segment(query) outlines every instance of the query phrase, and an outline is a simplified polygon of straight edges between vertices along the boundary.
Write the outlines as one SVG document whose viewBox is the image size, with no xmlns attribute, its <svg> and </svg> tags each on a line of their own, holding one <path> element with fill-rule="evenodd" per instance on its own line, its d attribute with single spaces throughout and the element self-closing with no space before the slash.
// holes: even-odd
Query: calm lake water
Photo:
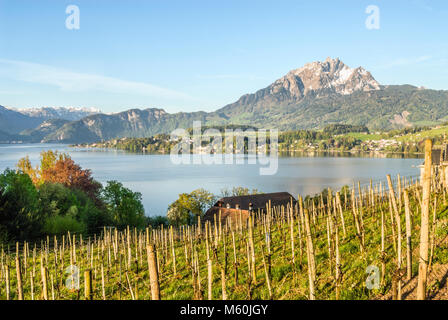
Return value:
<svg viewBox="0 0 448 320">
<path fill-rule="evenodd" d="M 61 144 L 0 145 L 0 170 L 7 168 L 14 168 L 19 158 L 29 155 L 33 165 L 37 163 L 41 151 L 51 149 L 69 153 L 75 161 L 85 168 L 92 169 L 94 178 L 103 183 L 109 180 L 116 180 L 135 191 L 142 193 L 143 201 L 147 215 L 165 215 L 168 205 L 177 199 L 178 194 L 202 188 L 219 195 L 222 189 L 243 186 L 265 192 L 274 192 L 287 191 L 294 195 L 313 195 L 328 187 L 336 190 L 345 185 L 359 181 L 363 184 L 369 183 L 370 178 L 374 181 L 384 181 L 387 174 L 395 175 L 399 174 L 404 177 L 417 177 L 420 171 L 415 167 L 422 163 L 422 159 L 398 157 L 394 158 L 355 156 L 348 154 L 336 155 L 321 154 L 317 156 L 304 155 L 282 156 L 278 158 L 278 170 L 275 175 L 263 176 L 259 174 L 260 165 L 249 164 L 219 165 L 177 165 L 172 163 L 169 155 L 161 155 L 135 154 L 110 150 L 75 149 Z"/>
</svg>

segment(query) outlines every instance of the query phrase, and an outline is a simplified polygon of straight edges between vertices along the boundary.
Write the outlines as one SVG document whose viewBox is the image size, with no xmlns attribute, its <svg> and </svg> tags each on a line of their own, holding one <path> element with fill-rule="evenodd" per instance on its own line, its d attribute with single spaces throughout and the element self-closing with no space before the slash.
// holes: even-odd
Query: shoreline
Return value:
<svg viewBox="0 0 448 320">
<path fill-rule="evenodd" d="M 368 155 L 394 155 L 413 156 L 417 156 L 414 158 L 420 158 L 425 154 L 422 152 L 411 152 L 413 153 L 405 152 L 383 151 L 374 151 L 352 150 L 347 150 L 327 149 L 323 150 L 319 149 L 314 150 L 298 149 L 280 149 L 277 153 L 302 153 L 306 154 L 323 153 L 353 154 Z M 162 155 L 169 154 L 169 152 L 163 151 L 153 151 L 149 152 L 145 150 L 136 151 L 132 151 L 124 149 L 102 146 L 95 146 L 95 147 L 87 145 L 86 146 L 78 145 L 68 145 L 68 147 L 73 148 L 96 149 L 103 149 L 108 150 L 121 151 L 130 153 L 145 154 L 157 154 Z M 206 153 L 201 153 L 189 152 L 193 155 L 208 154 Z M 236 152 L 232 154 L 237 154 Z"/>
<path fill-rule="evenodd" d="M 324 149 L 316 149 L 312 150 L 306 149 L 279 149 L 278 152 L 281 153 L 301 153 L 305 154 L 326 153 L 341 154 L 345 154 L 372 155 L 384 156 L 391 155 L 399 155 L 416 158 L 423 158 L 424 152 L 405 152 L 383 151 L 375 151 L 353 150 Z M 134 151 L 118 148 L 102 146 L 83 145 L 77 144 L 70 144 L 54 142 L 48 142 L 48 144 L 59 144 L 68 146 L 69 148 L 78 149 L 97 149 L 120 151 L 131 153 L 142 154 L 150 154 L 165 155 L 171 153 L 166 151 L 145 151 L 147 150 Z M 28 145 L 41 145 L 46 143 L 37 142 L 23 143 L 4 143 L 0 142 L 0 145 L 9 145 L 13 146 Z M 208 154 L 206 153 L 197 153 L 191 152 L 190 154 L 198 155 L 199 154 Z"/>
</svg>

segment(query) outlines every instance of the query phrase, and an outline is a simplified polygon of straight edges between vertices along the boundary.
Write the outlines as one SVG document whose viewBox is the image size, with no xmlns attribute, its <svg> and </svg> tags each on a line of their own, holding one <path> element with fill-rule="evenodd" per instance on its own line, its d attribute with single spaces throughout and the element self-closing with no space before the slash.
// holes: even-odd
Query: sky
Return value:
<svg viewBox="0 0 448 320">
<path fill-rule="evenodd" d="M 241 95 L 254 92 L 267 86 L 290 71 L 313 61 L 324 61 L 327 57 L 338 58 L 351 67 L 363 66 L 382 84 L 410 84 L 440 90 L 448 90 L 448 1 L 444 0 L 315 0 L 311 1 L 263 0 L 178 0 L 0 0 L 0 105 L 18 108 L 53 106 L 94 107 L 106 112 L 116 112 L 134 108 L 162 108 L 169 112 L 212 111 L 237 100 Z M 366 28 L 366 21 L 372 13 L 365 10 L 372 5 L 379 9 L 379 29 Z M 73 25 L 73 11 L 66 12 L 68 5 L 76 5 L 79 10 L 79 29 L 67 28 L 66 19 Z"/>
</svg>

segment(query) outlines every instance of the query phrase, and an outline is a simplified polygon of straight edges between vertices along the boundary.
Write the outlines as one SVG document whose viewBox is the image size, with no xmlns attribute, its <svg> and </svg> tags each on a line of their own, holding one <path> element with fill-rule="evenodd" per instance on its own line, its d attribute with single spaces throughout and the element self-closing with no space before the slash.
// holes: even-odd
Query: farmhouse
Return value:
<svg viewBox="0 0 448 320">
<path fill-rule="evenodd" d="M 241 196 L 225 197 L 218 200 L 205 214 L 204 221 L 213 221 L 216 214 L 217 219 L 221 213 L 221 220 L 232 219 L 237 219 L 241 216 L 243 220 L 247 219 L 250 212 L 264 212 L 268 204 L 272 207 L 279 207 L 283 206 L 286 208 L 288 204 L 295 204 L 296 200 L 289 192 L 278 192 L 276 193 L 270 193 L 251 195 Z"/>
</svg>

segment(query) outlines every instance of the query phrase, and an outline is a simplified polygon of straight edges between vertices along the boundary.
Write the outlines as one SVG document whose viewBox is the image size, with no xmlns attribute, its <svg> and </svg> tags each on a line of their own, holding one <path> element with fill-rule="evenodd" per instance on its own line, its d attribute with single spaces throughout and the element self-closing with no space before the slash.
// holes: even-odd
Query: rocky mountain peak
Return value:
<svg viewBox="0 0 448 320">
<path fill-rule="evenodd" d="M 269 86 L 260 90 L 253 94 L 246 94 L 233 104 L 228 105 L 220 110 L 226 112 L 240 106 L 272 106 L 284 104 L 295 104 L 309 96 L 313 98 L 326 97 L 333 95 L 348 95 L 358 92 L 365 92 L 382 89 L 381 85 L 375 80 L 371 74 L 362 67 L 352 68 L 343 63 L 338 57 L 334 59 L 329 57 L 324 61 L 317 61 L 306 64 L 302 67 L 291 71 L 281 78 L 277 80 Z"/>
<path fill-rule="evenodd" d="M 318 96 L 324 94 L 329 94 L 334 93 L 344 95 L 352 94 L 356 91 L 364 91 L 379 90 L 381 86 L 368 71 L 361 67 L 354 69 L 346 65 L 338 58 L 334 59 L 328 57 L 324 62 L 320 61 L 309 63 L 298 69 L 292 70 L 285 76 L 275 82 L 272 86 L 276 87 L 275 92 L 281 87 L 287 90 L 293 98 L 300 99 L 310 94 Z"/>
</svg>

